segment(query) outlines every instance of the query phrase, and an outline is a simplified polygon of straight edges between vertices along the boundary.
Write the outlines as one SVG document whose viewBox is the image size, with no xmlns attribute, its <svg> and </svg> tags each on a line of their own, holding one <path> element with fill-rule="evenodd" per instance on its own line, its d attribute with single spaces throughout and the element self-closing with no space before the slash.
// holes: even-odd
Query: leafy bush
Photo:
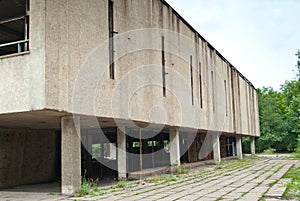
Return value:
<svg viewBox="0 0 300 201">
<path fill-rule="evenodd" d="M 263 153 L 266 154 L 274 154 L 276 151 L 276 149 L 272 148 L 271 148 L 264 150 Z"/>
<path fill-rule="evenodd" d="M 300 133 L 298 136 L 297 142 L 298 140 L 297 145 L 296 151 L 297 155 L 299 155 L 300 157 Z"/>
</svg>

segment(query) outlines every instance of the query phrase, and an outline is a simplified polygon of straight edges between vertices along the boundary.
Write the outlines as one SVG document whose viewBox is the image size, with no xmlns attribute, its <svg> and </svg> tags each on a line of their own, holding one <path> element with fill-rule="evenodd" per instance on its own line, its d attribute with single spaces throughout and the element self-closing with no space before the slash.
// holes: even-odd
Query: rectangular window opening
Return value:
<svg viewBox="0 0 300 201">
<path fill-rule="evenodd" d="M 199 79 L 200 87 L 199 85 L 200 91 L 200 107 L 203 108 L 203 104 L 202 89 L 202 71 L 201 62 L 199 62 Z"/>
<path fill-rule="evenodd" d="M 228 116 L 228 108 L 227 95 L 227 85 L 226 80 L 224 80 L 224 84 L 225 96 L 225 102 L 226 112 L 226 116 Z"/>
<path fill-rule="evenodd" d="M 132 143 L 132 147 L 135 148 L 140 147 L 140 142 L 136 141 Z"/>
<path fill-rule="evenodd" d="M 166 77 L 165 62 L 165 39 L 163 35 L 162 38 L 162 74 L 163 90 L 163 96 L 166 97 Z"/>
<path fill-rule="evenodd" d="M 115 65 L 114 61 L 115 57 L 114 52 L 114 19 L 113 17 L 114 13 L 113 6 L 113 2 L 112 0 L 108 0 L 108 17 L 109 39 L 109 64 L 110 78 L 113 79 L 114 79 L 115 75 L 114 74 Z"/>
<path fill-rule="evenodd" d="M 191 84 L 191 93 L 192 105 L 194 105 L 194 92 L 193 89 L 194 91 L 193 87 L 194 89 L 193 84 L 193 67 L 192 60 L 192 56 L 190 56 L 190 70 Z"/>
<path fill-rule="evenodd" d="M 212 99 L 213 113 L 215 110 L 215 101 L 214 86 L 214 74 L 212 70 L 211 72 L 211 83 L 212 89 L 211 94 L 212 92 L 211 96 L 212 94 Z"/>
<path fill-rule="evenodd" d="M 20 0 L 16 1 L 6 0 L 1 0 L 0 3 L 0 56 L 1 56 L 29 51 L 29 0 Z"/>
</svg>

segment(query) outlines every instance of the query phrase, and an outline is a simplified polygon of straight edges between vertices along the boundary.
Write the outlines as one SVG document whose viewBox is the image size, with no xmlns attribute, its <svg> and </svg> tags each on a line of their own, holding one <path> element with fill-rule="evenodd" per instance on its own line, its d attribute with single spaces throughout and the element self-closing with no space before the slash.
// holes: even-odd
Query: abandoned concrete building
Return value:
<svg viewBox="0 0 300 201">
<path fill-rule="evenodd" d="M 251 137 L 251 151 L 255 153 L 254 138 L 260 136 L 258 114 L 258 99 L 256 90 L 250 82 L 164 0 L 85 0 L 0 0 L 0 188 L 57 181 L 61 182 L 61 190 L 63 194 L 71 194 L 79 187 L 82 175 L 100 179 L 107 177 L 122 179 L 165 168 L 170 169 L 183 163 L 191 165 L 207 161 L 218 163 L 222 158 L 233 156 L 242 157 L 242 137 Z"/>
</svg>

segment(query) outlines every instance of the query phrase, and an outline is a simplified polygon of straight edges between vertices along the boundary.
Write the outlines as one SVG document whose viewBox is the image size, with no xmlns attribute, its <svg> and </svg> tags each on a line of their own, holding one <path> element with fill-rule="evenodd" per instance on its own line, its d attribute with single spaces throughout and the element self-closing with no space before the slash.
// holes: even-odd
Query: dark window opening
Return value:
<svg viewBox="0 0 300 201">
<path fill-rule="evenodd" d="M 235 137 L 226 137 L 226 155 L 227 157 L 232 156 L 236 156 L 236 141 Z"/>
<path fill-rule="evenodd" d="M 94 159 L 98 159 L 102 157 L 103 158 L 107 159 L 116 160 L 116 151 L 115 146 L 116 148 L 116 143 L 104 143 L 100 144 L 93 144 L 92 147 L 92 158 Z"/>
<path fill-rule="evenodd" d="M 116 180 L 117 176 L 117 128 L 103 128 L 101 133 L 96 129 L 81 129 L 81 170 L 82 174 L 88 178 L 97 179 L 99 180 L 106 179 Z"/>
<path fill-rule="evenodd" d="M 28 13 L 29 9 L 29 0 L 0 0 L 0 56 L 11 54 L 24 52 L 29 51 L 29 17 Z"/>
<path fill-rule="evenodd" d="M 215 103 L 214 105 L 215 100 L 214 87 L 214 75 L 212 70 L 211 72 L 211 80 L 212 92 L 211 90 L 212 95 L 212 99 L 213 113 L 215 110 Z"/>
<path fill-rule="evenodd" d="M 115 35 L 114 28 L 114 19 L 113 17 L 114 13 L 113 6 L 113 2 L 112 0 L 108 0 L 108 17 L 109 39 L 109 64 L 110 78 L 113 79 L 115 78 L 115 71 L 114 73 L 115 68 L 114 57 L 115 57 L 114 52 L 114 33 Z"/>
<path fill-rule="evenodd" d="M 199 62 L 199 76 L 200 90 L 200 107 L 203 108 L 203 104 L 202 93 L 202 74 L 201 69 L 202 71 L 201 67 L 202 69 L 201 64 L 201 62 Z"/>
<path fill-rule="evenodd" d="M 166 77 L 165 62 L 165 39 L 163 35 L 162 38 L 162 74 L 163 90 L 163 96 L 166 97 Z"/>
<path fill-rule="evenodd" d="M 192 56 L 190 56 L 190 69 L 191 83 L 191 91 L 192 105 L 194 105 L 194 96 L 193 87 L 194 89 L 193 84 L 193 69 L 192 60 Z"/>
<path fill-rule="evenodd" d="M 140 147 L 140 142 L 138 141 L 134 141 L 136 142 L 132 142 L 132 148 L 136 148 Z"/>
<path fill-rule="evenodd" d="M 149 141 L 147 142 L 148 146 L 149 147 L 156 147 L 160 145 L 159 141 Z"/>
<path fill-rule="evenodd" d="M 225 102 L 226 112 L 226 116 L 228 116 L 228 109 L 227 96 L 227 85 L 226 80 L 224 80 L 224 84 L 225 96 Z"/>
<path fill-rule="evenodd" d="M 170 165 L 169 140 L 169 134 L 166 132 L 156 133 L 157 131 L 150 130 L 146 129 L 132 128 L 126 128 L 128 147 L 127 152 L 128 170 L 129 172 L 142 171 L 145 169 L 151 168 L 162 167 Z"/>
</svg>

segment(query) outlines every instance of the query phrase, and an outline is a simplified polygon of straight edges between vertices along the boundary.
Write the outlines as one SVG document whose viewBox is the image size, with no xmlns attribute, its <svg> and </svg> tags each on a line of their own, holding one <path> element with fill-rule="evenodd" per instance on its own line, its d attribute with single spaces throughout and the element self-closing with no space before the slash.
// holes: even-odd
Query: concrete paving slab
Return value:
<svg viewBox="0 0 300 201">
<path fill-rule="evenodd" d="M 200 200 L 216 200 L 220 198 L 224 200 L 258 200 L 267 192 L 266 200 L 274 201 L 283 194 L 285 190 L 285 184 L 291 180 L 280 179 L 290 167 L 299 162 L 294 160 L 286 160 L 274 158 L 268 159 L 255 159 L 255 163 L 246 167 L 241 167 L 238 169 L 233 167 L 229 167 L 225 169 L 217 170 L 213 168 L 203 168 L 208 171 L 204 174 L 199 175 L 199 169 L 195 169 L 186 175 L 181 175 L 176 181 L 163 183 L 148 183 L 145 185 L 135 185 L 129 189 L 117 189 L 116 192 L 112 192 L 113 187 L 109 189 L 104 196 L 84 197 L 86 198 L 76 197 L 67 197 L 59 194 L 59 185 L 46 185 L 28 186 L 21 188 L 17 188 L 0 191 L 0 201 L 29 201 L 33 200 L 40 201 L 75 201 L 92 201 L 96 200 L 107 201 L 151 201 L 156 200 L 167 201 L 176 200 L 187 201 Z M 278 177 L 280 181 L 271 187 L 269 185 L 277 180 Z M 223 175 L 228 174 L 227 177 Z"/>
</svg>

